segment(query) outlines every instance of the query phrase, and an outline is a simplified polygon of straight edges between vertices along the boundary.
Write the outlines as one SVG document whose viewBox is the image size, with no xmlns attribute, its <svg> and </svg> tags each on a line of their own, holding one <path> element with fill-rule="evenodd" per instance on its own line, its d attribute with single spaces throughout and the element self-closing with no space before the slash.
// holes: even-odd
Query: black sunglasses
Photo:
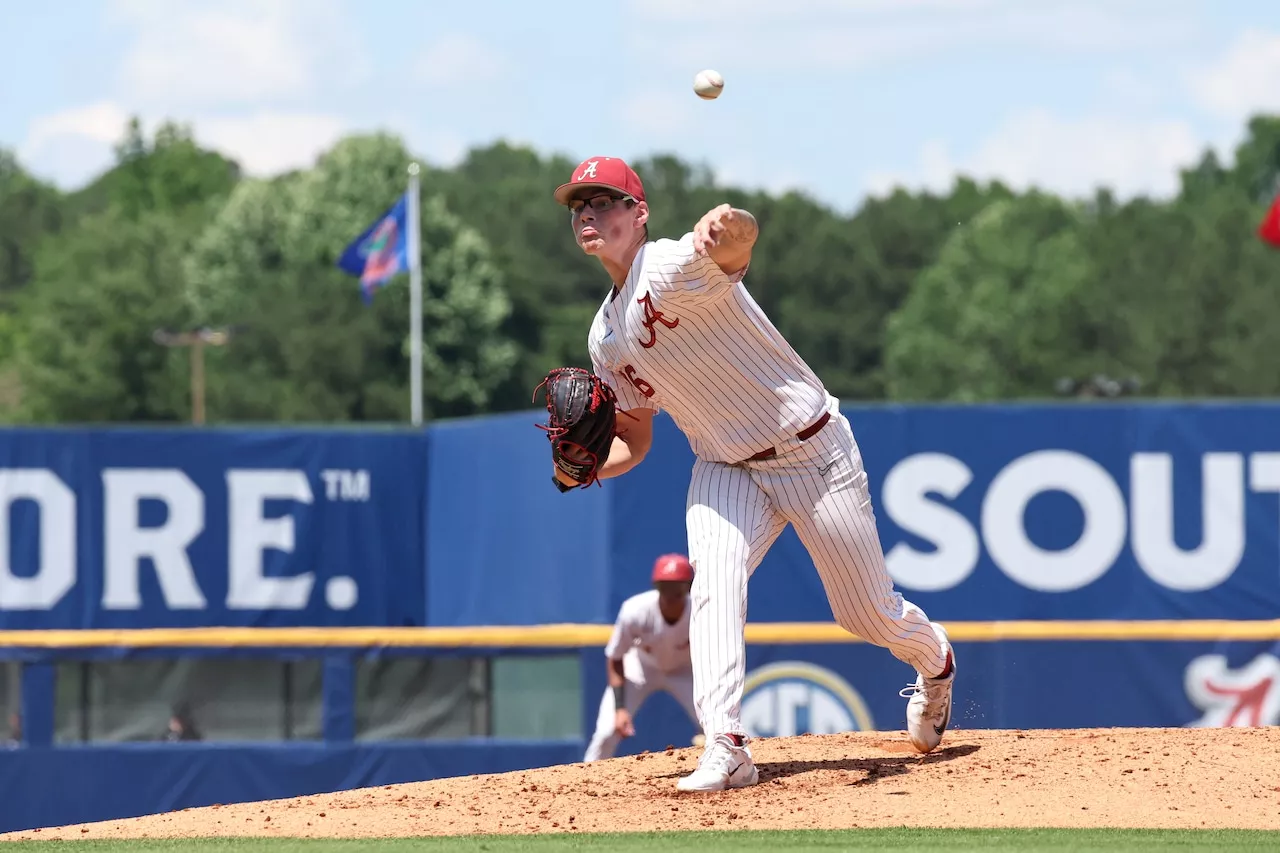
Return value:
<svg viewBox="0 0 1280 853">
<path fill-rule="evenodd" d="M 610 210 L 619 202 L 625 202 L 629 206 L 635 203 L 635 199 L 629 196 L 624 196 L 609 194 L 607 195 L 597 195 L 588 199 L 576 198 L 569 201 L 568 206 L 572 214 L 576 214 L 582 211 L 586 206 L 590 206 L 593 211 L 600 213 Z"/>
</svg>

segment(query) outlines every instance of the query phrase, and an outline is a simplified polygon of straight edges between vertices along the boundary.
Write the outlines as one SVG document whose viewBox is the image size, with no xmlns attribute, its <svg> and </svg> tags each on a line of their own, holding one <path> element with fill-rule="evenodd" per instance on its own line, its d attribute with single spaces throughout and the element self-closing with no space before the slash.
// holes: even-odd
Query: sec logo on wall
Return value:
<svg viewBox="0 0 1280 853">
<path fill-rule="evenodd" d="M 874 730 L 874 723 L 863 699 L 853 687 L 836 673 L 811 663 L 796 661 L 785 661 L 766 665 L 750 672 L 746 677 L 741 708 L 741 719 L 750 736 L 770 737 Z"/>
</svg>

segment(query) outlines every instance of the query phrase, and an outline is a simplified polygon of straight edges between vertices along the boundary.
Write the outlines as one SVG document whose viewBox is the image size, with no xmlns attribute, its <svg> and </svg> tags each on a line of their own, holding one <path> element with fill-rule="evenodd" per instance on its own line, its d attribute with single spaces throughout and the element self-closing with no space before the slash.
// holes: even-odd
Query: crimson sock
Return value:
<svg viewBox="0 0 1280 853">
<path fill-rule="evenodd" d="M 948 650 L 946 658 L 946 664 L 942 673 L 934 677 L 938 679 L 945 678 L 951 674 L 953 670 L 953 657 L 952 652 Z"/>
<path fill-rule="evenodd" d="M 727 737 L 738 747 L 742 747 L 746 741 L 742 734 L 728 734 Z"/>
</svg>

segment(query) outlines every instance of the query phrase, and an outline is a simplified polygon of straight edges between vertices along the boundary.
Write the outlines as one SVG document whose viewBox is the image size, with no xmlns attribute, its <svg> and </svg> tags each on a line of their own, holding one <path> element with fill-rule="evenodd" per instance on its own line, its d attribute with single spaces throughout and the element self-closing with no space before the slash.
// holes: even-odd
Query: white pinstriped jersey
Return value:
<svg viewBox="0 0 1280 853">
<path fill-rule="evenodd" d="M 777 330 L 737 277 L 728 277 L 712 259 L 695 253 L 692 232 L 678 240 L 664 239 L 648 242 L 637 254 L 624 285 L 614 298 L 606 297 L 590 328 L 588 346 L 594 370 L 615 389 L 621 409 L 646 408 L 667 412 L 689 440 L 693 453 L 704 460 L 734 463 L 791 439 L 819 418 L 823 411 L 836 412 L 838 404 L 805 362 Z"/>
<path fill-rule="evenodd" d="M 642 661 L 664 672 L 690 671 L 691 667 L 689 638 L 690 608 L 687 604 L 680 619 L 674 624 L 667 623 L 659 608 L 659 593 L 655 588 L 629 597 L 621 606 L 610 638 L 604 652 L 609 659 L 620 660 L 628 650 L 635 648 Z"/>
</svg>

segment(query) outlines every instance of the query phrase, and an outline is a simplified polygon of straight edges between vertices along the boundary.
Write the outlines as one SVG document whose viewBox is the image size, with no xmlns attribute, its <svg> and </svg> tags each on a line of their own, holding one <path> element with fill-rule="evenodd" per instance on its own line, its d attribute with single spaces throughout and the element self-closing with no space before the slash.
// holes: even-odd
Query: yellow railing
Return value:
<svg viewBox="0 0 1280 853">
<path fill-rule="evenodd" d="M 0 646 L 57 649 L 118 647 L 125 648 L 416 647 L 427 648 L 502 647 L 585 647 L 604 646 L 612 626 L 595 624 L 552 624 L 535 626 L 413 627 L 236 627 L 0 631 Z M 951 640 L 958 642 L 993 642 L 1009 640 L 1062 641 L 1066 640 L 1261 641 L 1280 640 L 1280 620 L 1235 621 L 1231 620 L 1084 620 L 1076 621 L 1037 621 L 945 622 Z M 816 644 L 865 642 L 832 623 L 753 623 L 746 626 L 746 640 L 754 644 Z"/>
</svg>

